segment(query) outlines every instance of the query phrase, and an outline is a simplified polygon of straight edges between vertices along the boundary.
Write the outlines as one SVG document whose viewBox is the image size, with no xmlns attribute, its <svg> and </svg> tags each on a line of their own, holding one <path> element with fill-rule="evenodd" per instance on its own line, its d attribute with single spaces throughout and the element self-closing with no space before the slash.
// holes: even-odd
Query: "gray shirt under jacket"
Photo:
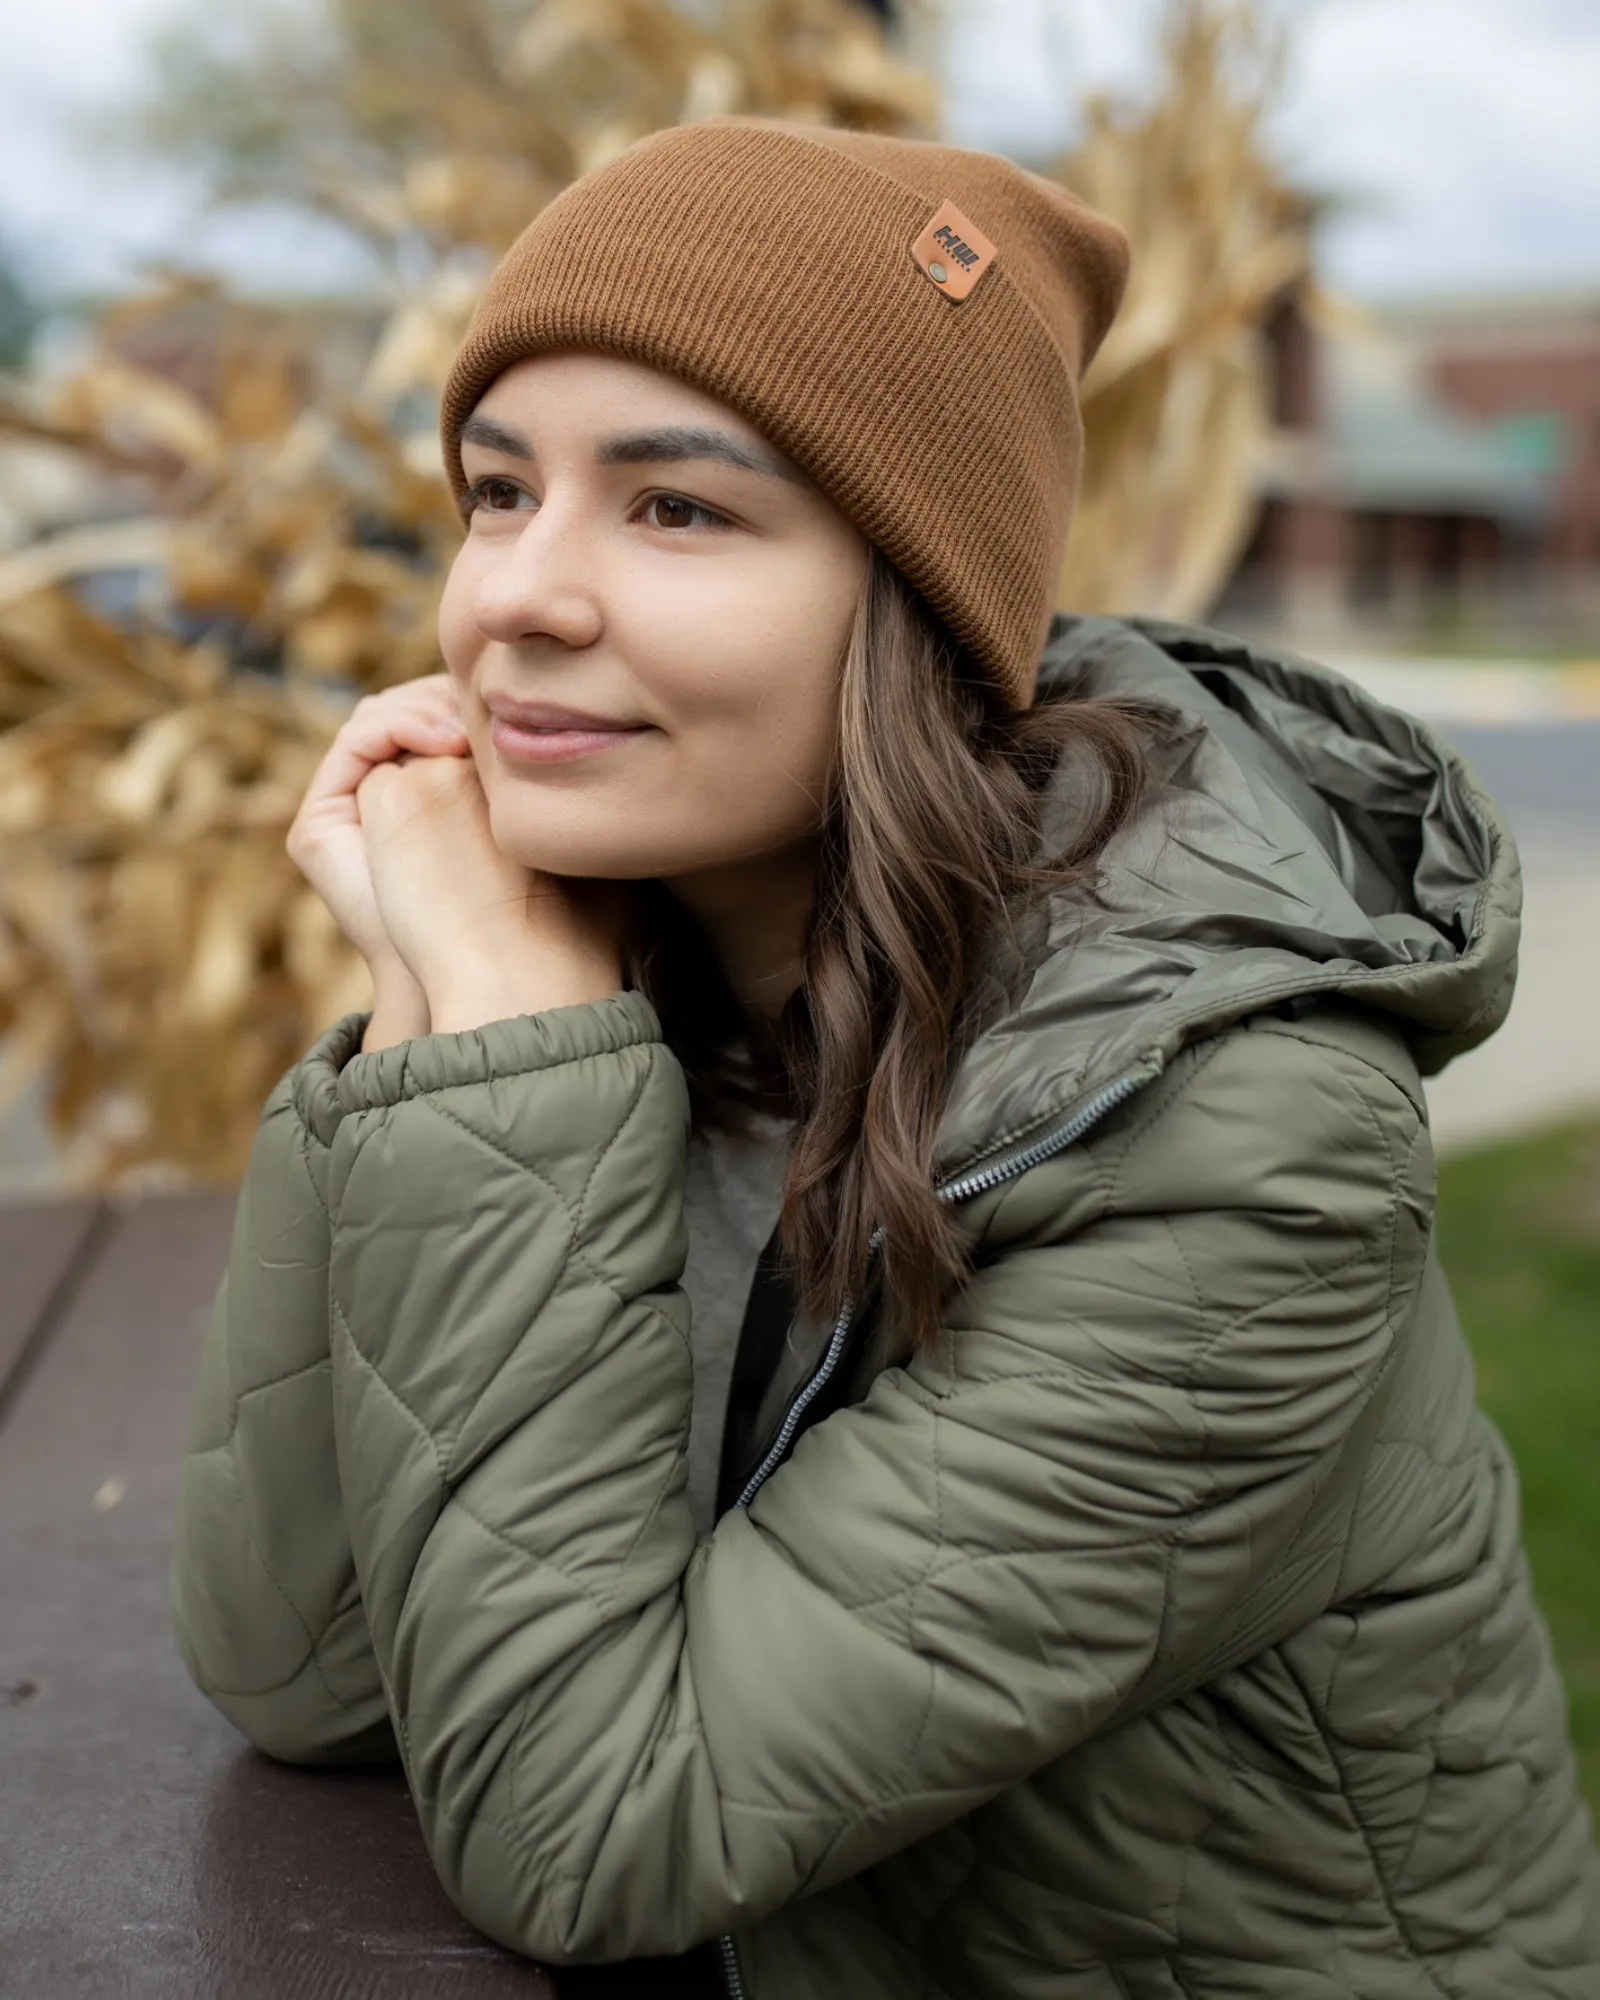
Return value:
<svg viewBox="0 0 1600 2000">
<path fill-rule="evenodd" d="M 760 1254 L 777 1223 L 781 1209 L 791 1127 L 786 1121 L 761 1119 L 759 1134 L 748 1139 L 712 1131 L 692 1133 L 688 1144 L 685 1201 L 688 1250 L 682 1284 L 690 1302 L 693 1375 L 688 1491 L 697 1530 L 707 1533 L 714 1524 L 721 1442 L 732 1371 L 751 1287 Z"/>
</svg>

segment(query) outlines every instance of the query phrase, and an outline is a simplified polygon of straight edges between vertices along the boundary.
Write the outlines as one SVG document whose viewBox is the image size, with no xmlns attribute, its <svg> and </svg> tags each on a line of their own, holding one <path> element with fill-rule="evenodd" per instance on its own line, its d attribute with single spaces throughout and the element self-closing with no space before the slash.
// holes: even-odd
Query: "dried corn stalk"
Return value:
<svg viewBox="0 0 1600 2000">
<path fill-rule="evenodd" d="M 1168 0 L 1162 39 L 1164 80 L 1151 107 L 1141 112 L 1097 98 L 1088 105 L 1084 140 L 1058 170 L 1062 180 L 1129 230 L 1135 254 L 1123 308 L 1084 385 L 1086 448 L 1083 492 L 1061 581 L 1059 602 L 1072 608 L 1176 617 L 1201 616 L 1231 573 L 1254 522 L 1253 477 L 1269 430 L 1262 328 L 1274 301 L 1308 278 L 1311 254 L 1308 204 L 1273 171 L 1261 129 L 1279 82 L 1282 46 L 1242 0 Z"/>
</svg>

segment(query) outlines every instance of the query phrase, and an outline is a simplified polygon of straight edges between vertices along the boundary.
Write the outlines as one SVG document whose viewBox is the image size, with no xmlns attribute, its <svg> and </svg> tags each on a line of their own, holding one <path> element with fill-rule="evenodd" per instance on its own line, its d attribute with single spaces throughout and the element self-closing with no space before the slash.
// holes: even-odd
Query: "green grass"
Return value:
<svg viewBox="0 0 1600 2000">
<path fill-rule="evenodd" d="M 1439 1225 L 1442 1255 L 1477 1364 L 1480 1400 L 1514 1451 L 1521 1478 L 1525 1537 L 1541 1609 L 1551 1628 L 1569 1695 L 1588 1801 L 1600 1816 L 1600 1123 L 1589 1122 L 1449 1160 L 1441 1166 Z"/>
</svg>

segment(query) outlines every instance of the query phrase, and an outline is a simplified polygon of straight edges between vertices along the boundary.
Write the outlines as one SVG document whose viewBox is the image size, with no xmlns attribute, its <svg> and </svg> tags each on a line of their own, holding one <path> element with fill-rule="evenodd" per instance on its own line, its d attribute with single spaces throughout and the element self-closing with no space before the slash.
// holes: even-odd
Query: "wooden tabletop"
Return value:
<svg viewBox="0 0 1600 2000">
<path fill-rule="evenodd" d="M 555 2000 L 555 1978 L 483 1937 L 456 1913 L 436 1880 L 398 1767 L 313 1771 L 280 1766 L 251 1748 L 190 1684 L 173 1642 L 167 1594 L 176 1483 L 205 1322 L 226 1258 L 235 1197 L 218 1194 L 0 1204 L 0 1995 L 39 2000 L 97 2000 L 106 1995 L 229 2000 L 363 2000 L 370 1995 Z M 678 1960 L 562 1973 L 560 1997 L 704 1999 L 719 1987 Z"/>
</svg>

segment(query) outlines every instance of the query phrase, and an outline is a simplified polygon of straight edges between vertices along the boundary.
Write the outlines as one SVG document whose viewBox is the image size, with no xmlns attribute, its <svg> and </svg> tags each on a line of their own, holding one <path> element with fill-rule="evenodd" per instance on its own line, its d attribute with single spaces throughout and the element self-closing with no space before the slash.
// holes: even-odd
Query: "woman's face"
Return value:
<svg viewBox="0 0 1600 2000">
<path fill-rule="evenodd" d="M 448 578 L 440 613 L 440 639 L 485 792 L 497 846 L 521 864 L 575 877 L 664 878 L 772 854 L 816 833 L 834 750 L 840 661 L 868 561 L 868 543 L 834 505 L 742 419 L 712 397 L 643 365 L 587 353 L 558 353 L 519 362 L 493 383 L 462 430 L 462 461 L 470 488 L 467 537 Z M 559 705 L 613 726 L 610 735 L 529 735 L 493 713 L 511 703 Z"/>
</svg>

